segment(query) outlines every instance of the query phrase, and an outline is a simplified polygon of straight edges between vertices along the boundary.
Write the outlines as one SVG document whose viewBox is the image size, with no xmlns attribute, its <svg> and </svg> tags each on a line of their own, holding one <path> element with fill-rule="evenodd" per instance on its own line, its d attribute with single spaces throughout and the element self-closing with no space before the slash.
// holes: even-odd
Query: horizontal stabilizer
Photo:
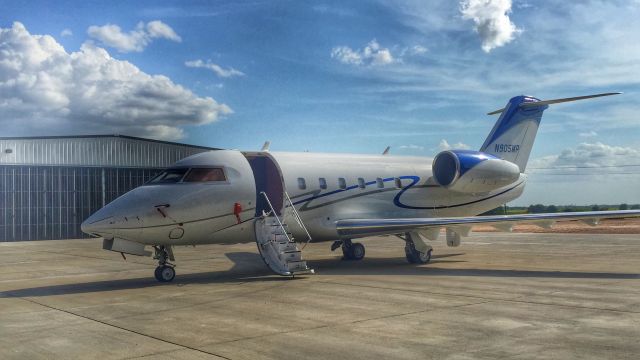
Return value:
<svg viewBox="0 0 640 360">
<path fill-rule="evenodd" d="M 525 102 L 520 105 L 520 108 L 536 107 L 539 106 L 555 104 L 593 98 L 608 96 L 622 94 L 621 92 L 611 92 L 609 93 L 605 93 L 590 95 L 574 97 L 557 99 L 536 101 L 534 102 Z M 504 108 L 498 110 L 490 112 L 486 115 L 493 115 L 501 113 L 506 109 Z"/>
</svg>

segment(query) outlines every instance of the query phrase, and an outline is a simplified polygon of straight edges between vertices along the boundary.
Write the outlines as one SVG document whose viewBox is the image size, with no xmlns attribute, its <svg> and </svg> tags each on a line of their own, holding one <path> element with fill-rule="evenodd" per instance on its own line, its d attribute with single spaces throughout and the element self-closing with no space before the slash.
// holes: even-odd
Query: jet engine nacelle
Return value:
<svg viewBox="0 0 640 360">
<path fill-rule="evenodd" d="M 464 150 L 448 150 L 440 153 L 434 158 L 432 169 L 435 181 L 440 185 L 452 191 L 468 193 L 475 193 L 488 192 L 513 183 L 518 180 L 520 173 L 518 165 L 496 157 L 492 155 L 476 151 Z"/>
</svg>

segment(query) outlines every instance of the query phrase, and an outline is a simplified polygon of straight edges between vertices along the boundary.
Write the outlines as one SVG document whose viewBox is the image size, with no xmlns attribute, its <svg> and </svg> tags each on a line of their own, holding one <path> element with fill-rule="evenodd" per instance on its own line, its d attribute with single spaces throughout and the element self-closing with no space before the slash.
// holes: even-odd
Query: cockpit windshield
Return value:
<svg viewBox="0 0 640 360">
<path fill-rule="evenodd" d="M 186 182 L 201 182 L 222 181 L 226 181 L 225 175 L 223 169 L 219 168 L 192 168 L 186 176 L 183 181 Z"/>
<path fill-rule="evenodd" d="M 147 184 L 161 184 L 185 182 L 193 183 L 196 182 L 222 182 L 226 181 L 226 177 L 223 168 L 173 168 L 165 170 L 148 182 Z"/>
<path fill-rule="evenodd" d="M 148 184 L 176 183 L 180 181 L 184 176 L 189 169 L 187 168 L 174 168 L 172 169 L 168 169 L 162 172 L 158 175 L 149 181 Z"/>
</svg>

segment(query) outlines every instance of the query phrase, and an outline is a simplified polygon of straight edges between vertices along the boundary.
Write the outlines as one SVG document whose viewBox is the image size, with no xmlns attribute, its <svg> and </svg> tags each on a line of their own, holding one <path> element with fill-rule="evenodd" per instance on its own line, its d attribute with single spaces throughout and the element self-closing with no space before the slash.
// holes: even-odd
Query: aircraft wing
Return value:
<svg viewBox="0 0 640 360">
<path fill-rule="evenodd" d="M 378 219 L 347 219 L 337 221 L 337 230 L 339 235 L 344 238 L 394 234 L 417 231 L 431 239 L 437 238 L 440 228 L 446 227 L 449 239 L 449 232 L 457 234 L 458 240 L 460 235 L 467 236 L 472 226 L 482 224 L 491 225 L 501 231 L 511 231 L 513 225 L 520 223 L 529 223 L 549 228 L 558 220 L 580 220 L 592 225 L 597 225 L 600 219 L 640 217 L 640 210 L 620 210 L 618 211 L 604 211 L 574 212 L 507 215 L 478 216 L 466 217 L 431 218 Z"/>
</svg>

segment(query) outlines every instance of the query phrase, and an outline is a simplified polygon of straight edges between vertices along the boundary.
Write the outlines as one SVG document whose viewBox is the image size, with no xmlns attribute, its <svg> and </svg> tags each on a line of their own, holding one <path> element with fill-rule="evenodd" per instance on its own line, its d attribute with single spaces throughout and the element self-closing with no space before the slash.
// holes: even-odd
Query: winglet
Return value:
<svg viewBox="0 0 640 360">
<path fill-rule="evenodd" d="M 387 155 L 389 152 L 391 147 L 389 146 L 387 146 L 383 152 L 382 155 Z"/>
<path fill-rule="evenodd" d="M 265 141 L 265 142 L 262 147 L 261 150 L 262 151 L 268 152 L 269 150 L 270 145 L 270 141 Z"/>
</svg>

